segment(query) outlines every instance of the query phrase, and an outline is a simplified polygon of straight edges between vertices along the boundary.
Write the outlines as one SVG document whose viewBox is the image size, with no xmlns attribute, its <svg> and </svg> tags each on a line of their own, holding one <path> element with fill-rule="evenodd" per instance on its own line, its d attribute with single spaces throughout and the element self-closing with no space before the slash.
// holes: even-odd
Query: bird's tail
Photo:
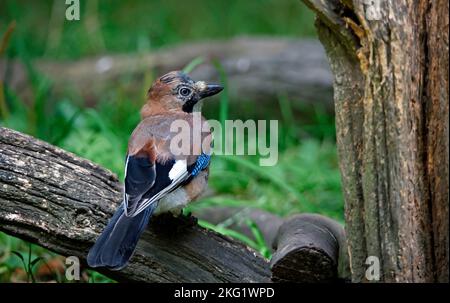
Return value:
<svg viewBox="0 0 450 303">
<path fill-rule="evenodd" d="M 124 212 L 123 203 L 118 209 L 92 248 L 91 248 L 87 257 L 87 262 L 90 267 L 108 267 L 112 269 L 119 270 L 126 266 L 134 251 L 138 241 L 157 205 L 153 203 L 140 213 L 133 217 L 126 216 Z"/>
</svg>

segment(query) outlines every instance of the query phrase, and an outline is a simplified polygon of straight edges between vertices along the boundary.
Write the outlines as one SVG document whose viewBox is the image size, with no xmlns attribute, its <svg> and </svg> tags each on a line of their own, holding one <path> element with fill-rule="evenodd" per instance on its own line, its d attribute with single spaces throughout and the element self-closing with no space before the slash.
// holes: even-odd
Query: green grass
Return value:
<svg viewBox="0 0 450 303">
<path fill-rule="evenodd" d="M 64 1 L 1 0 L 0 5 L 0 32 L 2 32 L 12 19 L 17 21 L 16 33 L 12 38 L 12 45 L 17 46 L 8 50 L 9 57 L 19 55 L 17 48 L 22 47 L 28 50 L 31 57 L 66 58 L 75 58 L 107 52 L 142 52 L 186 41 L 194 41 L 202 39 L 220 39 L 243 35 L 315 36 L 313 14 L 298 0 L 217 0 L 213 1 L 197 0 L 184 1 L 174 0 L 155 1 L 139 0 L 129 1 L 111 0 L 107 1 L 91 0 L 81 0 L 81 21 L 65 21 L 65 6 Z"/>
<path fill-rule="evenodd" d="M 186 8 L 176 0 L 160 1 L 82 1 L 82 20 L 78 22 L 65 22 L 59 14 L 61 7 L 53 6 L 53 1 L 0 1 L 0 37 L 11 20 L 16 20 L 17 25 L 6 50 L 8 58 L 17 58 L 24 63 L 32 83 L 33 102 L 25 102 L 18 97 L 16 92 L 0 85 L 0 125 L 30 134 L 102 165 L 123 178 L 123 162 L 129 135 L 139 121 L 139 110 L 143 100 L 134 100 L 125 94 L 121 83 L 93 107 L 83 107 L 84 101 L 72 95 L 56 100 L 52 95 L 52 83 L 35 72 L 32 62 L 33 58 L 42 57 L 53 60 L 116 52 L 138 53 L 181 42 L 232 37 L 238 35 L 314 36 L 313 16 L 298 0 L 256 1 L 225 0 L 211 1 L 191 0 Z M 319 107 L 305 109 L 281 95 L 273 104 L 282 115 L 279 127 L 279 162 L 273 167 L 259 167 L 257 156 L 215 156 L 212 160 L 209 184 L 216 194 L 190 205 L 189 210 L 195 211 L 212 205 L 257 207 L 282 216 L 302 212 L 312 212 L 324 214 L 343 222 L 343 205 L 337 161 L 334 133 L 334 120 Z M 43 279 L 39 271 L 58 260 L 59 256 L 43 248 L 0 233 L 0 281 L 45 281 L 68 282 L 63 274 L 56 272 Z M 270 251 L 254 222 L 246 221 L 253 234 L 254 240 L 229 229 L 226 224 L 213 225 L 201 220 L 201 225 L 237 239 L 256 249 L 265 257 L 270 257 Z M 209 117 L 223 121 L 228 118 L 229 108 L 227 89 L 220 96 L 218 113 Z M 113 281 L 94 271 L 82 270 L 83 282 L 109 282 Z M 188 71 L 194 69 L 202 59 L 198 58 L 185 67 Z M 226 86 L 226 75 L 217 63 L 222 83 Z M 268 109 L 267 120 L 275 118 Z"/>
<path fill-rule="evenodd" d="M 49 282 L 68 283 L 75 282 L 67 280 L 63 271 L 64 259 L 56 254 L 45 249 L 37 245 L 26 242 L 17 238 L 12 237 L 0 232 L 0 282 Z M 82 282 L 94 282 L 98 283 L 115 282 L 103 275 L 91 270 L 83 269 L 80 274 Z M 45 276 L 42 272 L 46 272 Z M 60 266 L 55 266 L 56 263 Z"/>
</svg>

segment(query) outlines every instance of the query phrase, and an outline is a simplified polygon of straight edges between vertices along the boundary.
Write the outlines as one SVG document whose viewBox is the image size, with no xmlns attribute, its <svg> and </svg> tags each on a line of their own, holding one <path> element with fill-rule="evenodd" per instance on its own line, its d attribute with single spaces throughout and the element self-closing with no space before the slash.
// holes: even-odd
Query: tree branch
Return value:
<svg viewBox="0 0 450 303">
<path fill-rule="evenodd" d="M 51 145 L 15 131 L 0 127 L 0 230 L 40 245 L 65 256 L 77 256 L 84 262 L 87 252 L 121 201 L 121 185 L 115 175 L 97 165 Z M 144 233 L 128 266 L 122 271 L 101 270 L 107 275 L 121 281 L 166 282 L 267 282 L 270 278 L 269 263 L 255 252 L 242 244 L 229 238 L 197 226 L 177 230 L 155 231 L 156 226 L 151 226 Z"/>
</svg>

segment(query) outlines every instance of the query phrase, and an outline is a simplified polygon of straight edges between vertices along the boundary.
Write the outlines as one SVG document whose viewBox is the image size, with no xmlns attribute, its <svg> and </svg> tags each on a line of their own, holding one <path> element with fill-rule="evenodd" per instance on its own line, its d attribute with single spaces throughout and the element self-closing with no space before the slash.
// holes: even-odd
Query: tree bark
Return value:
<svg viewBox="0 0 450 303">
<path fill-rule="evenodd" d="M 334 94 L 338 150 L 346 207 L 346 224 L 353 281 L 366 281 L 366 259 L 370 256 L 378 257 L 380 264 L 380 281 L 419 282 L 448 282 L 449 219 L 448 214 L 448 41 L 448 0 L 426 0 L 412 1 L 384 0 L 380 1 L 350 0 L 303 0 L 317 15 L 316 24 L 320 39 L 325 47 L 334 77 Z"/>
<path fill-rule="evenodd" d="M 41 141 L 5 128 L 0 128 L 0 230 L 40 245 L 62 255 L 79 257 L 83 263 L 88 251 L 122 199 L 121 186 L 115 175 L 93 163 Z M 178 225 L 166 223 L 163 229 L 155 223 L 142 235 L 135 254 L 126 268 L 120 271 L 100 270 L 105 274 L 120 281 L 164 282 L 270 282 L 270 271 L 268 262 L 257 253 L 244 245 L 230 238 L 196 226 L 182 228 Z"/>
</svg>

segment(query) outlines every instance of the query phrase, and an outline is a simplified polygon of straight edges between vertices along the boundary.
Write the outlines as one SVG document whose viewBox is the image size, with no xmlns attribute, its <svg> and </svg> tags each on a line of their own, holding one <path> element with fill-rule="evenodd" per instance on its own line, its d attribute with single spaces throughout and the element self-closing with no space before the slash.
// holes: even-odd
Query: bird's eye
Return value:
<svg viewBox="0 0 450 303">
<path fill-rule="evenodd" d="M 190 89 L 186 87 L 182 87 L 181 89 L 180 87 L 179 93 L 181 96 L 186 97 L 190 95 L 191 93 L 191 89 Z"/>
</svg>

